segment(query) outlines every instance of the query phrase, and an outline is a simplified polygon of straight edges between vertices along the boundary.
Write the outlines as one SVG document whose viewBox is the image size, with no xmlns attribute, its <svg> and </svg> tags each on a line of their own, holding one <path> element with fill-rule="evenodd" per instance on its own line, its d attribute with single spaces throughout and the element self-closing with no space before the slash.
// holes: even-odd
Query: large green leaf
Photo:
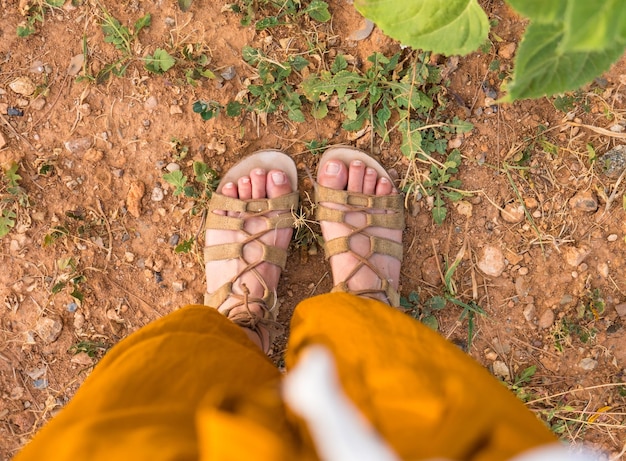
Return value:
<svg viewBox="0 0 626 461">
<path fill-rule="evenodd" d="M 544 23 L 551 23 L 563 18 L 567 6 L 568 0 L 506 0 L 510 5 L 521 14 L 527 17 L 532 21 Z M 589 4 L 595 4 L 595 0 L 589 2 Z M 580 3 L 582 0 L 574 0 Z"/>
<path fill-rule="evenodd" d="M 517 52 L 514 69 L 513 79 L 507 87 L 508 95 L 502 100 L 506 102 L 518 99 L 529 98 L 535 98 L 576 89 L 606 71 L 624 52 L 624 45 L 620 43 L 614 43 L 599 51 L 580 52 L 572 51 L 561 51 L 560 44 L 565 34 L 563 24 L 543 24 L 531 23 L 528 27 Z"/>
<path fill-rule="evenodd" d="M 623 0 L 595 0 L 591 2 L 570 0 L 565 17 L 565 35 L 560 50 L 581 51 L 599 51 L 604 49 L 609 45 L 616 42 L 626 43 L 626 5 Z"/>
<path fill-rule="evenodd" d="M 465 55 L 477 49 L 487 38 L 489 27 L 487 16 L 476 0 L 413 0 L 401 2 L 397 0 L 355 0 L 354 5 L 361 14 L 375 23 L 384 33 L 397 40 L 416 49 L 422 49 L 448 55 L 460 54 Z"/>
</svg>

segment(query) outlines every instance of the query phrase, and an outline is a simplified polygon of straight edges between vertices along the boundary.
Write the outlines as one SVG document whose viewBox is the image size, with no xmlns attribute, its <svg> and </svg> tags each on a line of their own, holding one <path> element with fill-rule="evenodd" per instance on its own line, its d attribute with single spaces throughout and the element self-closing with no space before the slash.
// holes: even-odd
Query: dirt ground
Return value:
<svg viewBox="0 0 626 461">
<path fill-rule="evenodd" d="M 0 0 L 0 162 L 5 170 L 16 161 L 29 205 L 20 207 L 16 225 L 0 244 L 0 459 L 10 459 L 44 423 L 63 407 L 108 348 L 149 322 L 187 304 L 203 302 L 204 279 L 200 244 L 188 253 L 175 252 L 176 245 L 201 234 L 202 216 L 191 213 L 194 202 L 175 194 L 162 175 L 177 165 L 189 176 L 194 159 L 222 172 L 248 153 L 267 147 L 284 149 L 298 164 L 303 204 L 310 208 L 311 181 L 307 172 L 315 171 L 317 158 L 304 144 L 312 139 L 327 139 L 329 144 L 354 144 L 370 152 L 403 179 L 409 164 L 399 151 L 399 135 L 383 143 L 368 130 L 356 136 L 343 130 L 338 115 L 296 124 L 282 115 L 225 117 L 204 122 L 191 108 L 196 99 L 215 100 L 224 104 L 245 88 L 255 71 L 241 59 L 243 45 L 278 50 L 290 35 L 313 33 L 332 53 L 350 54 L 361 64 L 375 50 L 390 56 L 401 48 L 377 29 L 358 43 L 347 38 L 363 24 L 357 12 L 342 0 L 328 1 L 333 19 L 310 30 L 259 30 L 240 24 L 241 16 L 230 9 L 226 1 L 196 2 L 183 14 L 174 0 L 79 2 L 45 10 L 44 22 L 35 22 L 36 33 L 24 38 L 15 35 L 25 1 Z M 492 46 L 460 59 L 437 60 L 450 70 L 446 118 L 457 116 L 474 124 L 472 132 L 447 138 L 448 148 L 459 147 L 464 158 L 457 176 L 469 194 L 457 204 L 448 204 L 448 216 L 442 225 L 434 224 L 428 198 L 408 197 L 401 294 L 418 293 L 422 307 L 431 296 L 450 294 L 440 274 L 459 257 L 460 263 L 453 276 L 454 299 L 479 305 L 486 313 L 474 317 L 472 331 L 462 308 L 451 302 L 435 313 L 441 334 L 467 350 L 469 332 L 473 338 L 468 352 L 514 390 L 562 438 L 603 448 L 608 459 L 624 459 L 626 400 L 626 203 L 623 173 L 608 175 L 589 161 L 592 149 L 598 157 L 626 141 L 626 58 L 572 98 L 566 111 L 556 109 L 554 97 L 495 106 L 489 98 L 513 66 L 513 52 L 525 25 L 500 1 L 482 2 L 493 21 Z M 282 323 L 286 325 L 300 299 L 330 290 L 329 272 L 320 249 L 293 247 L 279 290 Z M 214 73 L 235 70 L 233 79 L 198 79 L 194 87 L 177 67 L 161 76 L 147 72 L 138 58 L 159 48 L 181 49 L 190 44 L 204 45 Z M 97 85 L 76 77 L 96 74 L 120 54 L 105 40 L 100 25 L 103 7 L 128 27 L 147 12 L 153 19 L 133 44 L 133 59 L 124 75 Z M 34 93 L 10 87 L 18 79 L 38 87 Z M 279 362 L 286 342 L 284 337 L 273 346 L 275 360 Z M 69 67 L 87 44 L 88 61 Z"/>
</svg>

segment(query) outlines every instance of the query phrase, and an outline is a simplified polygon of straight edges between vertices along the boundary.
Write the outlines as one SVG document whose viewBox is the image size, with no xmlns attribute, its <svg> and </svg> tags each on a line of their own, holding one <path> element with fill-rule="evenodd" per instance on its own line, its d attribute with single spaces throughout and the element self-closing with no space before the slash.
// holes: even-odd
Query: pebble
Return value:
<svg viewBox="0 0 626 461">
<path fill-rule="evenodd" d="M 2 133 L 1 131 L 0 133 L 0 149 L 4 148 L 7 144 L 7 143 L 6 139 Z"/>
<path fill-rule="evenodd" d="M 513 56 L 515 52 L 516 48 L 516 43 L 514 42 L 508 42 L 510 43 L 505 43 L 500 46 L 498 50 L 498 55 L 504 59 L 511 59 Z"/>
<path fill-rule="evenodd" d="M 163 282 L 163 278 L 161 273 L 159 272 L 154 272 L 154 275 L 155 281 L 157 284 Z"/>
<path fill-rule="evenodd" d="M 131 263 L 134 261 L 135 257 L 134 253 L 126 251 L 124 255 L 124 258 L 126 262 Z"/>
<path fill-rule="evenodd" d="M 227 66 L 220 74 L 220 76 L 225 80 L 231 80 L 236 76 L 236 72 L 234 66 Z"/>
<path fill-rule="evenodd" d="M 422 278 L 427 284 L 434 286 L 440 286 L 442 283 L 441 277 L 437 263 L 438 258 L 441 265 L 443 259 L 438 255 L 433 255 L 424 260 L 421 266 Z"/>
<path fill-rule="evenodd" d="M 159 202 L 163 200 L 164 198 L 164 192 L 162 188 L 158 186 L 155 186 L 152 191 L 151 196 L 151 200 L 154 202 Z"/>
<path fill-rule="evenodd" d="M 607 263 L 603 262 L 599 263 L 598 262 L 597 268 L 599 275 L 604 278 L 608 278 L 609 274 L 609 267 Z"/>
<path fill-rule="evenodd" d="M 578 366 L 584 370 L 586 371 L 590 371 L 594 370 L 597 367 L 598 361 L 590 358 L 584 358 L 579 362 Z"/>
<path fill-rule="evenodd" d="M 71 313 L 75 313 L 78 308 L 78 307 L 77 303 L 73 302 L 72 302 L 67 305 L 67 311 Z"/>
<path fill-rule="evenodd" d="M 521 267 L 518 272 L 520 276 L 521 275 L 524 276 L 528 274 L 529 273 L 529 269 L 526 267 Z"/>
<path fill-rule="evenodd" d="M 618 235 L 616 234 L 612 234 L 607 237 L 607 241 L 611 242 L 615 242 L 618 238 Z"/>
<path fill-rule="evenodd" d="M 121 317 L 120 316 L 116 310 L 111 308 L 106 311 L 106 316 L 108 319 L 120 324 L 126 323 L 125 322 L 125 320 Z"/>
<path fill-rule="evenodd" d="M 152 96 L 148 97 L 144 104 L 144 108 L 147 110 L 153 110 L 157 108 L 158 104 L 157 98 L 155 96 Z"/>
<path fill-rule="evenodd" d="M 626 145 L 620 145 L 608 151 L 595 162 L 596 168 L 600 170 L 606 177 L 613 179 L 617 179 L 626 168 Z"/>
<path fill-rule="evenodd" d="M 509 370 L 507 366 L 504 362 L 497 360 L 493 362 L 493 374 L 498 377 L 505 379 L 510 379 L 510 374 Z"/>
<path fill-rule="evenodd" d="M 124 170 L 122 169 L 113 168 L 112 171 L 113 176 L 117 178 L 121 178 L 123 176 L 124 172 Z"/>
<path fill-rule="evenodd" d="M 29 77 L 21 76 L 9 83 L 9 88 L 14 92 L 21 95 L 25 96 L 29 96 L 33 94 L 36 90 L 36 86 Z"/>
<path fill-rule="evenodd" d="M 588 257 L 591 252 L 589 248 L 583 246 L 579 248 L 577 247 L 565 247 L 563 250 L 563 255 L 566 263 L 573 267 L 577 267 Z"/>
<path fill-rule="evenodd" d="M 45 106 L 46 102 L 45 98 L 41 97 L 38 97 L 40 98 L 35 99 L 29 103 L 29 105 L 33 110 L 38 111 L 42 110 Z"/>
<path fill-rule="evenodd" d="M 172 282 L 172 288 L 174 292 L 181 292 L 185 290 L 185 282 L 181 281 L 176 281 Z"/>
<path fill-rule="evenodd" d="M 126 199 L 126 205 L 129 213 L 137 219 L 141 214 L 142 207 L 141 205 L 141 201 L 145 192 L 145 184 L 140 181 L 136 181 L 131 184 Z"/>
<path fill-rule="evenodd" d="M 81 154 L 87 151 L 92 145 L 93 141 L 91 137 L 82 137 L 66 141 L 64 144 L 65 148 L 72 154 Z"/>
<path fill-rule="evenodd" d="M 547 309 L 540 317 L 538 323 L 539 328 L 543 329 L 547 329 L 551 327 L 553 324 L 555 319 L 555 315 L 553 310 L 551 309 Z"/>
<path fill-rule="evenodd" d="M 38 335 L 44 342 L 44 343 L 49 344 L 57 340 L 60 335 L 63 326 L 61 318 L 55 317 L 41 317 L 36 323 L 35 327 L 35 331 Z"/>
<path fill-rule="evenodd" d="M 506 265 L 505 259 L 503 253 L 499 248 L 492 246 L 487 246 L 483 249 L 482 256 L 478 262 L 479 269 L 488 276 L 499 277 L 505 269 Z"/>
<path fill-rule="evenodd" d="M 463 139 L 459 137 L 455 137 L 448 142 L 448 148 L 451 149 L 455 149 L 461 147 L 463 140 Z"/>
<path fill-rule="evenodd" d="M 170 237 L 168 242 L 170 246 L 176 246 L 179 242 L 180 238 L 179 234 L 172 234 Z"/>
<path fill-rule="evenodd" d="M 85 322 L 85 318 L 83 314 L 79 312 L 75 313 L 74 318 L 73 325 L 76 330 L 82 330 L 83 327 Z"/>
<path fill-rule="evenodd" d="M 167 164 L 165 168 L 170 172 L 177 171 L 181 170 L 180 169 L 180 165 L 176 163 L 172 162 L 171 162 Z"/>
<path fill-rule="evenodd" d="M 85 352 L 79 352 L 72 357 L 70 361 L 75 364 L 82 366 L 92 366 L 94 363 L 94 359 L 91 357 Z"/>
<path fill-rule="evenodd" d="M 534 304 L 529 304 L 524 307 L 523 312 L 524 317 L 528 322 L 532 322 L 534 320 L 536 313 L 536 308 Z"/>
<path fill-rule="evenodd" d="M 569 205 L 571 209 L 586 212 L 595 212 L 598 207 L 598 202 L 595 195 L 592 191 L 584 191 L 577 194 L 569 200 Z"/>
<path fill-rule="evenodd" d="M 539 210 L 535 210 L 532 214 L 533 218 L 541 218 L 542 216 L 542 212 Z"/>
<path fill-rule="evenodd" d="M 7 115 L 10 116 L 14 116 L 21 117 L 24 115 L 24 111 L 23 110 L 12 107 L 8 107 L 7 111 Z"/>
<path fill-rule="evenodd" d="M 619 316 L 623 318 L 626 318 L 626 303 L 620 303 L 615 306 L 615 308 Z"/>
<path fill-rule="evenodd" d="M 94 149 L 96 148 L 91 147 L 85 152 L 83 156 L 84 160 L 85 160 L 91 163 L 96 163 L 102 160 L 104 156 L 104 153 L 100 150 Z"/>
<path fill-rule="evenodd" d="M 169 114 L 172 115 L 179 115 L 183 113 L 182 109 L 180 106 L 176 105 L 171 105 L 169 109 Z"/>
<path fill-rule="evenodd" d="M 518 223 L 524 220 L 525 213 L 524 206 L 520 205 L 516 203 L 508 203 L 501 212 L 501 216 L 504 221 L 511 224 Z"/>
<path fill-rule="evenodd" d="M 564 294 L 561 298 L 559 302 L 561 306 L 567 305 L 573 302 L 574 301 L 574 297 L 572 295 L 568 294 Z"/>
</svg>

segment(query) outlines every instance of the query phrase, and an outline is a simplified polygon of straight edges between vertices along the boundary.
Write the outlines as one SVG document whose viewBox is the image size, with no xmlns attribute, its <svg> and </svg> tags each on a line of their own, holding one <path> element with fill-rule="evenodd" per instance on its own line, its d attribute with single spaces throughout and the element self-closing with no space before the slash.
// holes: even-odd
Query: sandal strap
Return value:
<svg viewBox="0 0 626 461">
<path fill-rule="evenodd" d="M 330 292 L 345 292 L 359 296 L 374 297 L 378 294 L 384 294 L 391 306 L 399 307 L 400 295 L 374 265 L 370 263 L 369 258 L 375 254 L 382 254 L 403 261 L 403 247 L 401 243 L 370 234 L 366 231 L 370 227 L 381 227 L 389 229 L 404 229 L 404 205 L 403 198 L 400 194 L 381 196 L 377 196 L 332 189 L 316 184 L 315 197 L 317 205 L 316 214 L 317 221 L 324 221 L 341 223 L 352 229 L 351 234 L 336 238 L 324 243 L 326 260 L 339 253 L 350 252 L 358 261 L 346 279 L 334 287 Z M 376 274 L 381 282 L 381 287 L 357 291 L 349 289 L 348 282 L 362 267 L 366 267 Z M 350 244 L 351 237 L 358 234 L 366 236 L 370 242 L 370 250 L 364 257 L 352 251 Z M 352 226 L 346 223 L 346 215 L 352 212 L 363 212 L 365 216 L 365 224 L 361 227 Z M 326 207 L 323 202 L 339 204 L 345 206 L 347 210 L 339 210 Z M 386 213 L 368 213 L 372 209 L 386 210 Z"/>
</svg>

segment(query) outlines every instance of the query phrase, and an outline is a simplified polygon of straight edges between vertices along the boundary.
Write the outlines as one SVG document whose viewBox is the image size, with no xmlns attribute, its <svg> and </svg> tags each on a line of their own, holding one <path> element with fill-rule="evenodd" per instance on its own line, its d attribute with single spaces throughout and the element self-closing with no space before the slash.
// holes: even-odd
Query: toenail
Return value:
<svg viewBox="0 0 626 461">
<path fill-rule="evenodd" d="M 282 185 L 286 183 L 286 176 L 284 173 L 278 172 L 274 172 L 276 173 L 272 173 L 272 180 L 275 185 Z"/>
<path fill-rule="evenodd" d="M 227 183 L 222 187 L 225 189 L 230 189 L 235 187 L 234 183 L 233 182 L 229 182 Z"/>
<path fill-rule="evenodd" d="M 246 177 L 242 177 L 241 179 L 240 177 L 240 181 L 244 184 L 246 184 L 250 183 L 250 178 Z"/>
<path fill-rule="evenodd" d="M 359 167 L 363 165 L 363 162 L 359 160 L 355 160 L 352 162 L 352 166 L 357 167 Z"/>
<path fill-rule="evenodd" d="M 257 175 L 265 175 L 265 170 L 258 168 L 260 169 L 257 169 L 253 172 Z"/>
<path fill-rule="evenodd" d="M 389 182 L 389 180 L 387 178 L 383 177 L 381 178 L 380 179 L 380 183 L 383 184 L 388 184 Z"/>
<path fill-rule="evenodd" d="M 366 175 L 374 175 L 376 174 L 376 170 L 372 168 L 366 168 Z"/>
<path fill-rule="evenodd" d="M 329 161 L 326 165 L 325 169 L 325 173 L 329 175 L 337 175 L 340 171 L 340 164 L 337 162 L 333 161 Z"/>
</svg>

